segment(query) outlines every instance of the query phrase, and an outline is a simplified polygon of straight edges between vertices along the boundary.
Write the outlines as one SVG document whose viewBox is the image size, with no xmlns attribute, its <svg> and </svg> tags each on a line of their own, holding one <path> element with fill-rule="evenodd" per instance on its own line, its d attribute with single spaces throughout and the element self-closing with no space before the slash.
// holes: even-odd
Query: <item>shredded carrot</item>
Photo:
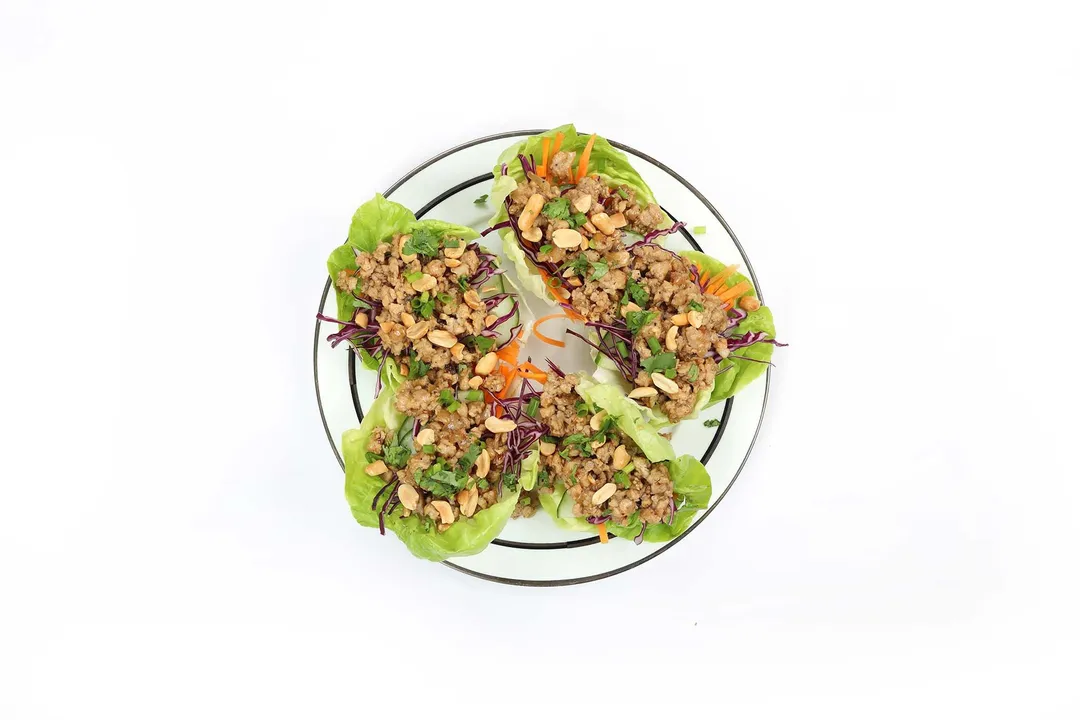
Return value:
<svg viewBox="0 0 1080 720">
<path fill-rule="evenodd" d="M 538 329 L 541 324 L 546 321 L 552 319 L 565 317 L 565 314 L 561 313 L 556 313 L 541 317 L 534 322 L 533 331 L 534 335 L 543 342 L 559 347 L 565 347 L 566 343 L 562 341 L 553 339 L 542 334 Z"/>
<path fill-rule="evenodd" d="M 708 283 L 709 275 L 708 271 L 702 270 L 699 265 L 699 285 L 703 288 L 707 287 Z"/>
<path fill-rule="evenodd" d="M 500 399 L 505 398 L 518 374 L 518 370 L 516 365 L 510 365 L 508 369 L 504 366 L 500 366 L 499 371 L 504 376 L 505 382 L 504 387 L 497 395 Z"/>
<path fill-rule="evenodd" d="M 550 276 L 545 270 L 538 268 L 537 269 L 543 280 L 545 285 L 549 290 L 554 298 L 558 301 L 562 301 L 565 297 L 560 289 L 562 282 L 560 278 Z"/>
<path fill-rule="evenodd" d="M 567 317 L 574 321 L 583 322 L 585 321 L 585 317 L 581 314 L 571 308 L 564 308 L 564 311 Z"/>
<path fill-rule="evenodd" d="M 542 159 L 540 167 L 537 170 L 537 174 L 541 177 L 545 177 L 548 160 L 549 155 L 548 155 L 551 142 L 551 138 L 547 137 L 544 137 L 542 143 Z"/>
<path fill-rule="evenodd" d="M 555 137 L 554 142 L 551 153 L 552 157 L 559 152 L 564 136 L 563 132 L 558 132 Z"/>
<path fill-rule="evenodd" d="M 579 164 L 578 171 L 576 177 L 577 182 L 579 182 L 583 179 L 587 172 L 589 159 L 596 136 L 594 133 L 590 137 L 582 153 Z"/>
<path fill-rule="evenodd" d="M 540 381 L 542 383 L 546 383 L 547 379 L 547 373 L 530 362 L 519 364 L 518 369 L 519 376 L 528 379 Z"/>
<path fill-rule="evenodd" d="M 716 277 L 711 280 L 709 285 L 705 288 L 705 292 L 712 294 L 718 294 L 719 291 L 726 288 L 724 278 Z"/>
<path fill-rule="evenodd" d="M 609 538 L 606 529 L 606 523 L 601 523 L 597 526 L 600 540 L 601 543 L 607 543 Z"/>
<path fill-rule="evenodd" d="M 516 340 L 495 353 L 497 357 L 506 363 L 513 365 L 516 365 L 520 348 L 520 340 Z"/>
<path fill-rule="evenodd" d="M 736 299 L 741 295 L 752 289 L 750 283 L 746 281 L 742 281 L 728 289 L 718 296 L 722 301 L 734 300 Z"/>
</svg>

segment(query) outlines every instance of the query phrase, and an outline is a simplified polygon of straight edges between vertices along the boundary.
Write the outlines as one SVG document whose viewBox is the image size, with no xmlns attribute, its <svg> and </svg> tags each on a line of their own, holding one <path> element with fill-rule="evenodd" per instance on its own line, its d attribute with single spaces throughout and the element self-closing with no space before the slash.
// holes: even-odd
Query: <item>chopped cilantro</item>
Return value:
<svg viewBox="0 0 1080 720">
<path fill-rule="evenodd" d="M 491 350 L 495 343 L 495 339 L 480 335 L 469 336 L 468 341 L 480 352 L 486 353 Z"/>
<path fill-rule="evenodd" d="M 543 486 L 547 485 L 550 480 L 550 476 L 547 470 L 540 470 L 537 476 L 537 484 Z"/>
<path fill-rule="evenodd" d="M 420 279 L 423 276 L 423 272 L 418 271 L 408 273 L 404 276 L 406 281 L 410 283 L 410 284 Z"/>
<path fill-rule="evenodd" d="M 526 506 L 531 505 L 531 497 L 527 496 L 525 496 L 520 500 L 521 504 L 526 505 Z"/>
<path fill-rule="evenodd" d="M 416 379 L 424 377 L 430 368 L 428 364 L 418 359 L 415 352 L 411 352 L 409 359 L 409 368 L 408 379 Z"/>
<path fill-rule="evenodd" d="M 719 427 L 720 423 L 719 419 L 710 419 L 703 422 L 704 427 Z"/>
<path fill-rule="evenodd" d="M 664 375 L 668 378 L 673 380 L 676 376 L 676 370 L 673 368 L 669 368 L 664 371 Z"/>
<path fill-rule="evenodd" d="M 661 354 L 648 358 L 643 361 L 643 369 L 648 373 L 659 372 L 671 368 L 675 368 L 676 360 L 674 353 L 666 352 Z"/>
<path fill-rule="evenodd" d="M 444 407 L 448 407 L 451 404 L 456 401 L 453 391 L 448 388 L 444 388 L 440 392 L 439 397 L 439 401 Z"/>
<path fill-rule="evenodd" d="M 459 467 L 466 472 L 473 466 L 482 451 L 482 446 L 477 443 L 473 443 L 470 447 L 463 455 L 459 461 Z"/>
<path fill-rule="evenodd" d="M 415 231 L 410 239 L 404 243 L 402 250 L 403 254 L 414 254 L 429 257 L 435 257 L 439 249 L 439 235 L 427 228 L 422 227 Z"/>
<path fill-rule="evenodd" d="M 546 216 L 552 219 L 560 219 L 567 220 L 569 217 L 569 201 L 565 198 L 561 197 L 547 203 L 543 206 L 542 213 Z"/>
<path fill-rule="evenodd" d="M 484 194 L 474 200 L 474 204 L 481 205 L 487 202 L 488 194 Z"/>
<path fill-rule="evenodd" d="M 626 319 L 627 327 L 633 335 L 637 335 L 643 327 L 656 318 L 657 313 L 652 311 L 631 311 L 626 314 Z M 651 348 L 656 338 L 649 338 L 649 344 Z M 659 352 L 659 346 L 653 349 L 654 353 Z"/>
<path fill-rule="evenodd" d="M 590 263 L 593 271 L 592 275 L 589 278 L 589 280 L 597 280 L 606 275 L 609 269 L 608 264 L 604 261 L 596 261 Z"/>
<path fill-rule="evenodd" d="M 432 466 L 426 475 L 422 476 L 419 482 L 420 487 L 437 497 L 448 498 L 456 494 L 464 484 L 464 479 L 452 470 L 444 469 L 441 462 Z"/>
<path fill-rule="evenodd" d="M 465 292 L 469 290 L 469 282 L 467 278 L 463 276 L 459 276 L 457 280 L 457 284 L 462 292 Z"/>
<path fill-rule="evenodd" d="M 460 247 L 461 243 L 458 238 L 445 238 L 442 245 L 446 248 L 456 248 Z"/>
<path fill-rule="evenodd" d="M 545 244 L 540 247 L 538 251 L 538 255 L 543 255 L 553 250 L 554 246 L 550 244 Z"/>
<path fill-rule="evenodd" d="M 638 283 L 632 278 L 627 278 L 626 291 L 623 300 L 623 304 L 626 304 L 628 298 L 640 307 L 645 308 L 649 302 L 649 295 L 642 285 Z"/>
<path fill-rule="evenodd" d="M 354 297 L 350 299 L 353 307 L 367 309 L 371 309 L 370 304 L 361 298 Z"/>
<path fill-rule="evenodd" d="M 559 270 L 571 269 L 576 274 L 584 278 L 585 276 L 591 266 L 591 264 L 586 255 L 582 254 L 578 254 L 572 259 L 565 263 Z"/>
<path fill-rule="evenodd" d="M 406 465 L 410 454 L 408 449 L 400 445 L 393 445 L 386 448 L 384 451 L 386 463 L 391 467 L 400 469 Z"/>
<path fill-rule="evenodd" d="M 365 458 L 367 463 L 372 463 L 383 459 L 383 455 L 371 452 L 365 452 Z"/>
<path fill-rule="evenodd" d="M 587 403 L 583 401 L 578 401 L 575 406 L 576 413 L 579 417 L 583 417 L 589 414 L 590 409 Z"/>
<path fill-rule="evenodd" d="M 630 479 L 628 474 L 624 471 L 621 470 L 616 473 L 615 474 L 613 479 L 616 484 L 625 489 L 628 489 L 630 486 Z"/>
<path fill-rule="evenodd" d="M 514 473 L 507 473 L 502 474 L 503 485 L 507 490 L 512 491 L 517 488 L 518 480 L 518 475 Z"/>
</svg>

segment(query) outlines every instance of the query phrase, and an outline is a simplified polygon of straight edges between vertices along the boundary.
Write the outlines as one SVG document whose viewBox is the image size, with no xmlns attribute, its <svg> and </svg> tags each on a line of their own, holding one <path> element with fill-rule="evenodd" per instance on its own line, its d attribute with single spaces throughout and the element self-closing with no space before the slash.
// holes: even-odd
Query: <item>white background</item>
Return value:
<svg viewBox="0 0 1080 720">
<path fill-rule="evenodd" d="M 1075 285 L 1080 161 L 1080 54 L 1072 3 L 744 3 L 712 10 L 667 3 L 480 4 L 342 3 L 91 3 L 0 0 L 0 309 L 4 338 L 0 522 L 0 718 L 327 717 L 486 713 L 773 717 L 1077 717 L 1077 473 L 1064 454 L 1076 444 Z M 605 582 L 550 591 L 497 586 L 415 560 L 352 521 L 314 403 L 310 338 L 326 253 L 342 239 L 355 206 L 440 150 L 484 134 L 569 121 L 632 145 L 668 163 L 712 199 L 745 244 L 785 339 L 759 444 L 742 476 L 709 521 L 661 558 Z"/>
</svg>

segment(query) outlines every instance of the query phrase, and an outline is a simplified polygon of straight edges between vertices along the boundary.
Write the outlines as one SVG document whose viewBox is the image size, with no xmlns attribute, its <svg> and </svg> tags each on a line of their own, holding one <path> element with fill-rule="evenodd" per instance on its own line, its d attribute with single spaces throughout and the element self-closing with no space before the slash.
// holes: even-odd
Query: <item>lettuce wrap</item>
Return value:
<svg viewBox="0 0 1080 720">
<path fill-rule="evenodd" d="M 470 517 L 459 515 L 457 520 L 440 532 L 435 522 L 417 513 L 403 518 L 404 509 L 397 494 L 396 473 L 388 483 L 382 475 L 370 475 L 367 471 L 373 461 L 390 462 L 403 465 L 416 450 L 412 447 L 412 433 L 406 416 L 395 409 L 395 390 L 389 387 L 383 390 L 368 410 L 360 427 L 343 433 L 342 452 L 346 468 L 345 495 L 355 519 L 363 526 L 389 529 L 397 535 L 415 557 L 435 561 L 479 553 L 500 533 L 512 514 L 521 492 L 535 487 L 538 457 L 535 448 L 521 461 L 520 479 L 512 489 L 506 488 L 495 505 L 477 511 Z M 380 428 L 396 443 L 398 457 L 391 458 L 390 449 L 384 450 L 383 456 L 373 457 L 367 452 L 374 432 Z M 460 479 L 462 489 L 473 486 L 477 478 Z"/>
<path fill-rule="evenodd" d="M 634 192 L 634 201 L 643 208 L 656 201 L 652 191 L 630 163 L 626 155 L 600 136 L 579 134 L 571 123 L 519 141 L 502 152 L 493 170 L 494 180 L 488 200 L 499 209 L 490 222 L 491 227 L 499 229 L 505 255 L 514 266 L 517 278 L 515 285 L 519 290 L 526 290 L 550 304 L 565 304 L 564 299 L 554 297 L 538 267 L 535 246 L 523 247 L 517 226 L 510 219 L 508 199 L 519 183 L 527 180 L 527 171 L 545 171 L 544 166 L 536 167 L 544 158 L 544 142 L 548 143 L 550 154 L 554 156 L 554 140 L 560 137 L 559 150 L 574 153 L 578 163 L 588 147 L 587 175 L 597 177 L 602 184 L 611 189 L 624 188 Z M 658 228 L 670 228 L 673 222 L 664 213 Z M 541 262 L 545 273 L 551 277 L 553 265 Z"/>
<path fill-rule="evenodd" d="M 594 383 L 584 377 L 574 389 L 586 403 L 607 413 L 621 432 L 627 436 L 650 462 L 666 464 L 674 493 L 673 515 L 668 515 L 663 522 L 643 523 L 637 511 L 621 525 L 608 520 L 605 524 L 607 531 L 617 536 L 636 541 L 663 542 L 678 536 L 689 527 L 695 513 L 707 507 L 711 494 L 711 480 L 704 466 L 695 458 L 689 455 L 676 457 L 671 443 L 660 435 L 649 423 L 643 409 L 625 396 L 620 389 L 611 385 Z M 559 527 L 582 532 L 597 532 L 597 524 L 583 517 L 575 517 L 572 512 L 573 502 L 564 482 L 556 478 L 552 484 L 552 492 L 540 494 L 541 505 Z"/>
<path fill-rule="evenodd" d="M 475 249 L 482 262 L 474 277 L 457 279 L 463 283 L 463 287 L 449 281 L 448 293 L 423 295 L 425 317 L 437 325 L 443 302 L 461 303 L 461 294 L 471 287 L 478 292 L 492 281 L 501 289 L 500 271 L 496 269 L 496 258 L 469 243 L 480 235 L 470 228 L 434 219 L 417 220 L 410 210 L 377 194 L 373 199 L 363 204 L 354 214 L 346 243 L 333 251 L 328 258 L 327 267 L 335 292 L 337 307 L 337 318 L 318 317 L 324 321 L 340 323 L 341 329 L 327 339 L 334 345 L 346 340 L 355 348 L 364 366 L 380 373 L 379 383 L 397 387 L 403 380 L 402 361 L 408 366 L 414 358 L 404 355 L 392 355 L 384 345 L 388 331 L 381 331 L 379 319 L 396 320 L 398 316 L 377 318 L 383 308 L 377 299 L 366 294 L 358 265 L 361 253 L 373 253 L 379 245 L 407 234 L 424 249 L 414 250 L 404 268 L 417 267 L 415 275 L 421 276 L 420 267 L 430 259 L 445 260 L 454 247 L 460 258 L 463 242 L 466 249 Z M 481 298 L 490 312 L 502 316 L 499 323 L 483 334 L 491 336 L 469 350 L 482 354 L 494 343 L 501 324 L 518 317 L 517 305 L 509 295 L 501 292 Z M 403 260 L 406 247 L 391 246 L 390 254 Z M 409 318 L 422 319 L 414 305 Z M 409 281 L 412 275 L 398 276 L 402 283 Z M 447 260 L 447 278 L 453 278 Z"/>
</svg>

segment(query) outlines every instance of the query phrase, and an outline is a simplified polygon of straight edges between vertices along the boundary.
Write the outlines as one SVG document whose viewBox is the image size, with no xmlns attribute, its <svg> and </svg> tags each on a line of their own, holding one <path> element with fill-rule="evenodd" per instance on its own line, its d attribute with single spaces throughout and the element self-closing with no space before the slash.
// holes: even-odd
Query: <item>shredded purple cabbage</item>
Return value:
<svg viewBox="0 0 1080 720">
<path fill-rule="evenodd" d="M 606 522 L 610 519 L 610 515 L 605 516 L 591 516 L 587 517 L 587 521 L 591 524 L 596 525 L 602 524 Z"/>
<path fill-rule="evenodd" d="M 509 219 L 487 228 L 481 232 L 481 236 L 485 236 L 494 231 L 506 228 L 511 226 Z"/>
<path fill-rule="evenodd" d="M 546 363 L 553 372 L 561 378 L 565 378 L 566 374 L 563 370 L 556 365 L 550 358 L 545 358 Z"/>
<path fill-rule="evenodd" d="M 645 533 L 647 527 L 647 523 L 642 522 L 642 528 L 640 532 L 634 539 L 635 545 L 639 545 L 642 543 Z"/>
</svg>

